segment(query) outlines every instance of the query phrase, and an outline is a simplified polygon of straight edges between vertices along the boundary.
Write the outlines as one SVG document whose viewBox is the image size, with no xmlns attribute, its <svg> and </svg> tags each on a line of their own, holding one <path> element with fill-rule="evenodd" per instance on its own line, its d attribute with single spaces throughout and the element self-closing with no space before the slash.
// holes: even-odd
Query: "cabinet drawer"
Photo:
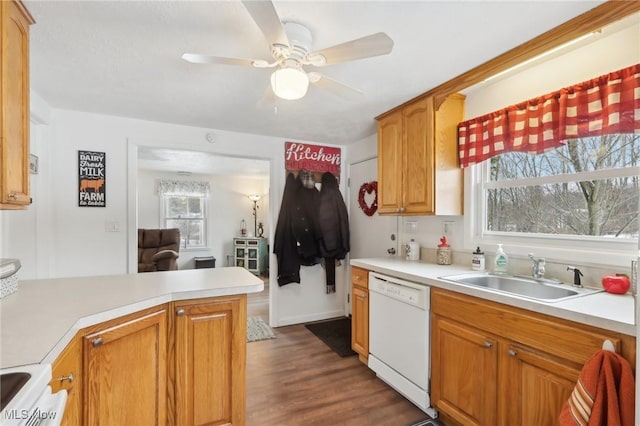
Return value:
<svg viewBox="0 0 640 426">
<path fill-rule="evenodd" d="M 367 270 L 356 267 L 352 267 L 352 284 L 361 287 L 368 289 L 368 275 L 369 271 Z"/>
<path fill-rule="evenodd" d="M 600 350 L 605 339 L 609 339 L 617 351 L 635 366 L 635 338 L 620 333 L 609 331 L 574 322 L 457 293 L 439 289 L 432 289 L 431 298 L 431 310 L 435 314 L 450 318 L 511 340 L 583 365 L 593 354 Z"/>
</svg>

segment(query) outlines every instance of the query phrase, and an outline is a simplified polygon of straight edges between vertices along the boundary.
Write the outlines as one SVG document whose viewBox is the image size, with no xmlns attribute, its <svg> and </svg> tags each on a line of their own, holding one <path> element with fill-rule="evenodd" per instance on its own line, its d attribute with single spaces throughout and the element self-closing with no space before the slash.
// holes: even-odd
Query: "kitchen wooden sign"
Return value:
<svg viewBox="0 0 640 426">
<path fill-rule="evenodd" d="M 331 172 L 339 181 L 341 168 L 341 148 L 324 146 L 293 142 L 285 142 L 285 168 L 288 172 L 292 172 L 297 175 L 300 170 L 310 171 L 315 175 L 321 176 L 324 172 Z"/>
<path fill-rule="evenodd" d="M 78 205 L 81 207 L 106 207 L 106 183 L 105 179 L 106 169 L 106 155 L 104 152 L 84 151 L 78 151 L 79 191 Z"/>
</svg>

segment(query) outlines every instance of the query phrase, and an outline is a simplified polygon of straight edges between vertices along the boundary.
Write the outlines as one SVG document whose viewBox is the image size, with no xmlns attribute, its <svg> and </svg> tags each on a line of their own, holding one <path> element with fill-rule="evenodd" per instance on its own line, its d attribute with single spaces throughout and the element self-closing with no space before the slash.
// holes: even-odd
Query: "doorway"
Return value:
<svg viewBox="0 0 640 426">
<path fill-rule="evenodd" d="M 246 224 L 247 235 L 259 235 L 257 228 L 260 223 L 268 248 L 271 231 L 269 186 L 271 175 L 271 161 L 262 159 L 234 157 L 207 152 L 163 147 L 154 147 L 130 144 L 130 176 L 135 177 L 129 181 L 130 219 L 128 227 L 129 237 L 129 273 L 137 273 L 137 228 L 164 228 L 162 197 L 158 193 L 159 182 L 196 182 L 207 187 L 206 218 L 206 243 L 203 247 L 181 248 L 177 269 L 195 269 L 195 258 L 215 258 L 215 268 L 234 266 L 234 238 L 241 237 L 241 223 Z M 260 278 L 265 282 L 265 290 L 255 296 L 259 314 L 268 323 L 270 307 L 269 276 Z M 254 203 L 255 197 L 248 197 L 260 194 L 259 200 Z"/>
</svg>

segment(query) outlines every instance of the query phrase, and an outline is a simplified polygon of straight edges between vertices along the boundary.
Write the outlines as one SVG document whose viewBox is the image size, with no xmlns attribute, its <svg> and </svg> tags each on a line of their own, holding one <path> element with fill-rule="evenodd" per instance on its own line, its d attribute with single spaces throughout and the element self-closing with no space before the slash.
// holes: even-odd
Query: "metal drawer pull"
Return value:
<svg viewBox="0 0 640 426">
<path fill-rule="evenodd" d="M 515 357 L 517 355 L 517 351 L 516 351 L 512 349 L 511 348 L 508 352 L 509 355 L 513 357 Z"/>
<path fill-rule="evenodd" d="M 494 345 L 491 342 L 487 341 L 486 340 L 483 344 L 484 347 L 486 348 L 490 348 Z"/>
<path fill-rule="evenodd" d="M 73 373 L 71 372 L 66 376 L 62 376 L 57 379 L 57 380 L 61 382 L 68 381 L 69 383 L 73 383 L 74 379 Z"/>
<path fill-rule="evenodd" d="M 99 347 L 102 346 L 103 342 L 103 340 L 100 336 L 99 338 L 97 338 L 92 341 L 92 345 L 95 347 Z"/>
<path fill-rule="evenodd" d="M 176 310 L 176 315 L 179 316 L 184 316 L 185 314 L 185 310 L 182 308 Z"/>
<path fill-rule="evenodd" d="M 7 196 L 8 199 L 10 200 L 14 200 L 14 201 L 18 200 L 18 197 L 16 193 L 9 193 Z"/>
</svg>

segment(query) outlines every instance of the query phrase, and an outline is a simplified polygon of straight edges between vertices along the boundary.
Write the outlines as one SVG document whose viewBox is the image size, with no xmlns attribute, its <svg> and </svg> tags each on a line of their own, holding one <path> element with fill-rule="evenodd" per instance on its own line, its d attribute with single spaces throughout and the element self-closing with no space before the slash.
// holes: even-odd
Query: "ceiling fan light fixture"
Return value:
<svg viewBox="0 0 640 426">
<path fill-rule="evenodd" d="M 271 86 L 274 93 L 280 98 L 288 100 L 295 100 L 303 98 L 307 91 L 309 83 L 309 78 L 305 72 L 298 68 L 292 68 L 287 67 L 276 70 L 271 76 Z"/>
</svg>

